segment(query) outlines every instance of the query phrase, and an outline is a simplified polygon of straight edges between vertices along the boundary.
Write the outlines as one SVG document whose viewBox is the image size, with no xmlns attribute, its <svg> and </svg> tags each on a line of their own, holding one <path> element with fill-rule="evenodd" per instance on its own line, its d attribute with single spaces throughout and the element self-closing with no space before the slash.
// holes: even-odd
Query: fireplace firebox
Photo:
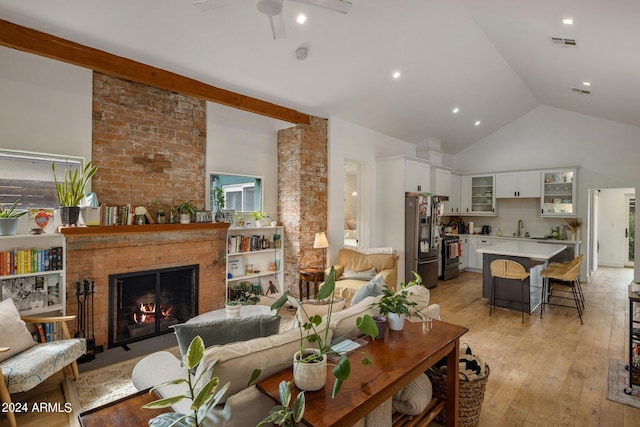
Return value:
<svg viewBox="0 0 640 427">
<path fill-rule="evenodd" d="M 108 347 L 113 347 L 167 333 L 172 331 L 171 326 L 178 323 L 182 323 L 197 315 L 198 265 L 185 266 L 155 270 L 109 275 L 109 310 Z"/>
</svg>

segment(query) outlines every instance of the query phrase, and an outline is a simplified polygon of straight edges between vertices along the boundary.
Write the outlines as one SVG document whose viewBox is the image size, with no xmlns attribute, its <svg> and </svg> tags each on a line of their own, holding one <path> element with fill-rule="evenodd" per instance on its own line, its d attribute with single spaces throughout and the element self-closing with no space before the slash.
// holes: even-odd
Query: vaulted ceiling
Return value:
<svg viewBox="0 0 640 427">
<path fill-rule="evenodd" d="M 454 154 L 542 104 L 640 127 L 640 53 L 640 2 L 633 0 L 537 0 L 354 0 L 348 15 L 285 0 L 283 14 L 288 38 L 273 40 L 267 18 L 256 10 L 255 0 L 237 0 L 231 5 L 202 13 L 190 0 L 22 0 L 0 0 L 0 18 L 14 23 L 181 74 L 206 83 L 322 117 L 336 116 L 348 121 L 412 143 L 421 143 L 432 137 L 441 141 L 444 152 Z M 297 48 L 308 48 L 308 58 L 296 59 Z M 307 14 L 307 21 L 301 25 L 294 20 L 301 13 Z M 570 39 L 568 44 L 552 42 L 552 37 Z M 573 25 L 563 24 L 562 18 L 573 18 Z M 396 70 L 401 73 L 398 79 L 391 77 Z"/>
</svg>

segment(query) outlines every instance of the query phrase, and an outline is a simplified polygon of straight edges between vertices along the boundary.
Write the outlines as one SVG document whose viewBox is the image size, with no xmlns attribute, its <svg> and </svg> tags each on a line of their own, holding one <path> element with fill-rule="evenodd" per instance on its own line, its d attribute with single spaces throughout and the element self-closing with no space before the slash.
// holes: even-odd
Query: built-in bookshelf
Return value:
<svg viewBox="0 0 640 427">
<path fill-rule="evenodd" d="M 65 262 L 65 240 L 63 236 L 57 233 L 30 235 L 0 236 L 0 300 L 11 298 L 18 309 L 21 315 L 32 315 L 45 313 L 60 314 L 65 314 L 66 289 Z"/>
<path fill-rule="evenodd" d="M 261 295 L 282 292 L 284 276 L 283 271 L 284 253 L 283 244 L 283 226 L 270 226 L 268 227 L 255 227 L 235 228 L 231 227 L 227 230 L 226 289 L 227 299 L 231 299 L 233 287 L 242 282 L 247 282 L 260 291 Z"/>
</svg>

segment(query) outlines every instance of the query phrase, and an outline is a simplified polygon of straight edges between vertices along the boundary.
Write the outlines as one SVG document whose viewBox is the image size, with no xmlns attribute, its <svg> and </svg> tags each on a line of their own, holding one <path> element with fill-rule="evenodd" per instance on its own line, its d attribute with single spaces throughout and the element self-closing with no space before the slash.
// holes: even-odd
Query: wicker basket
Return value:
<svg viewBox="0 0 640 427">
<path fill-rule="evenodd" d="M 461 372 L 459 375 L 459 421 L 458 426 L 463 427 L 474 427 L 478 424 L 482 405 L 484 398 L 486 385 L 490 372 L 489 366 L 485 364 L 486 370 L 486 374 L 483 378 L 473 381 L 469 381 Z M 434 395 L 446 400 L 446 387 L 447 375 L 430 368 L 426 373 L 431 380 Z M 439 424 L 446 425 L 446 410 L 440 413 L 436 419 Z"/>
</svg>

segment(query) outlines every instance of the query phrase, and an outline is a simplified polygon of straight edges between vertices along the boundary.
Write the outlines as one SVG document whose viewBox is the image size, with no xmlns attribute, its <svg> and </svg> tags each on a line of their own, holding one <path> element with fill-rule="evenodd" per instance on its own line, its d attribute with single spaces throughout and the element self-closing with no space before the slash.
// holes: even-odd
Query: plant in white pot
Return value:
<svg viewBox="0 0 640 427">
<path fill-rule="evenodd" d="M 0 236 L 15 235 L 17 231 L 17 227 L 19 218 L 25 215 L 28 211 L 20 211 L 16 212 L 15 209 L 17 207 L 19 200 L 16 200 L 10 207 L 5 209 L 0 206 Z"/>
<path fill-rule="evenodd" d="M 410 281 L 406 284 L 400 282 L 399 289 L 395 290 L 390 289 L 385 285 L 382 290 L 383 294 L 378 301 L 371 305 L 378 308 L 381 315 L 387 317 L 389 328 L 397 331 L 403 329 L 405 317 L 411 315 L 415 315 L 422 318 L 421 312 L 417 309 L 418 303 L 409 299 L 410 294 L 409 287 L 420 285 L 422 281 L 421 277 L 416 272 L 412 272 L 415 276 L 414 280 Z"/>
<path fill-rule="evenodd" d="M 262 227 L 264 218 L 268 217 L 268 216 L 265 212 L 259 211 L 255 211 L 257 212 L 253 212 L 250 214 L 255 221 L 256 228 L 257 227 Z"/>
<path fill-rule="evenodd" d="M 54 181 L 56 189 L 56 194 L 60 207 L 61 221 L 63 225 L 76 225 L 78 221 L 80 209 L 78 205 L 85 195 L 85 189 L 90 179 L 94 176 L 98 169 L 98 166 L 92 166 L 91 161 L 86 164 L 82 170 L 76 169 L 65 168 L 64 177 L 62 181 L 58 181 L 55 170 L 55 162 L 51 165 L 54 176 Z"/>
<path fill-rule="evenodd" d="M 332 267 L 324 285 L 319 289 L 317 299 L 327 301 L 327 313 L 324 317 L 317 314 L 309 317 L 304 313 L 308 320 L 299 325 L 300 336 L 299 349 L 293 356 L 293 372 L 295 385 L 300 389 L 306 391 L 315 391 L 325 386 L 326 378 L 327 354 L 340 354 L 332 348 L 343 341 L 344 337 L 339 337 L 332 342 L 329 339 L 330 325 L 334 302 L 335 278 L 335 269 Z M 348 379 L 351 369 L 349 360 L 345 354 L 341 354 L 339 359 L 331 371 L 335 379 L 332 392 L 332 398 L 338 393 L 343 382 Z M 377 337 L 378 332 L 377 327 L 372 317 L 368 315 L 356 319 L 356 327 L 359 331 L 373 339 Z M 277 311 L 293 298 L 287 290 L 270 308 Z M 255 369 L 248 384 L 253 383 L 260 375 L 263 369 Z M 365 366 L 371 364 L 370 358 L 365 352 L 361 364 Z M 307 368 L 314 372 L 310 376 L 305 378 Z M 304 306 L 297 300 L 297 304 L 304 312 Z M 315 376 L 316 371 L 319 375 Z"/>
<path fill-rule="evenodd" d="M 188 224 L 191 222 L 191 218 L 196 214 L 197 210 L 191 199 L 179 204 L 176 208 L 180 215 L 180 224 Z"/>
</svg>

